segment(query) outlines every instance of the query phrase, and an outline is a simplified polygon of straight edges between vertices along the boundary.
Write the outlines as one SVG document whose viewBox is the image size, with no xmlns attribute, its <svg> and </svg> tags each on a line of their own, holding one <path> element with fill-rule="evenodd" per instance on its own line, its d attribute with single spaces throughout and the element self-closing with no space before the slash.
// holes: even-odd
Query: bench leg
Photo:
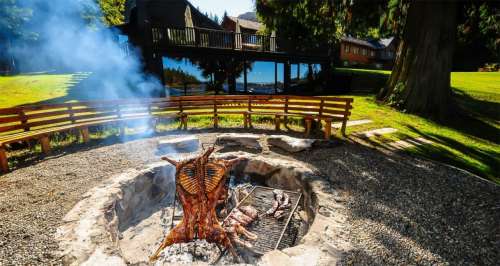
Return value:
<svg viewBox="0 0 500 266">
<path fill-rule="evenodd" d="M 49 136 L 45 136 L 40 139 L 40 143 L 41 145 L 42 151 L 45 155 L 49 155 L 51 151 Z"/>
<path fill-rule="evenodd" d="M 86 126 L 85 128 L 80 129 L 80 133 L 82 137 L 84 143 L 85 143 L 89 142 L 90 138 L 89 134 L 89 130 Z"/>
<path fill-rule="evenodd" d="M 9 170 L 8 164 L 6 151 L 4 147 L 0 147 L 0 169 L 2 173 L 7 173 Z"/>
<path fill-rule="evenodd" d="M 342 136 L 346 136 L 346 129 L 347 119 L 343 120 L 342 124 L 341 129 Z"/>
<path fill-rule="evenodd" d="M 275 117 L 275 127 L 276 131 L 279 131 L 280 129 L 280 121 L 281 123 L 280 118 L 280 117 L 281 116 L 277 115 Z"/>
<path fill-rule="evenodd" d="M 245 130 L 246 129 L 248 128 L 248 121 L 247 114 L 243 114 L 244 126 Z"/>
<path fill-rule="evenodd" d="M 287 127 L 288 119 L 287 115 L 286 117 L 285 115 L 283 118 L 283 123 L 284 127 Z"/>
<path fill-rule="evenodd" d="M 312 123 L 312 119 L 308 118 L 305 119 L 306 126 L 305 131 L 305 135 L 308 136 L 310 135 Z"/>
<path fill-rule="evenodd" d="M 120 123 L 119 126 L 119 135 L 122 139 L 125 135 L 125 127 L 124 123 Z"/>
<path fill-rule="evenodd" d="M 330 139 L 331 135 L 331 129 L 332 121 L 330 119 L 326 119 L 328 120 L 325 120 L 325 139 Z"/>
<path fill-rule="evenodd" d="M 217 115 L 214 115 L 213 119 L 214 127 L 216 130 L 218 128 L 218 124 L 219 120 Z"/>
<path fill-rule="evenodd" d="M 247 118 L 248 120 L 248 124 L 249 128 L 253 128 L 251 116 L 249 113 Z"/>
</svg>

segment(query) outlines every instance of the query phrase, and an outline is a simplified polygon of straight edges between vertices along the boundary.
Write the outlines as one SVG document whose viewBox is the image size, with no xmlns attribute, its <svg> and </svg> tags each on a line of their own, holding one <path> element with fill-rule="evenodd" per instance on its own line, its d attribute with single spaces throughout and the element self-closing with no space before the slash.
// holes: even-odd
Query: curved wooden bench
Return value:
<svg viewBox="0 0 500 266">
<path fill-rule="evenodd" d="M 110 124 L 120 126 L 120 134 L 124 134 L 125 124 L 133 122 L 155 128 L 158 120 L 168 118 L 180 118 L 180 128 L 187 129 L 188 117 L 200 115 L 209 115 L 213 117 L 214 128 L 218 127 L 220 115 L 242 115 L 245 128 L 252 127 L 252 115 L 259 115 L 274 116 L 276 128 L 279 131 L 281 122 L 286 124 L 288 116 L 303 117 L 306 123 L 305 128 L 306 135 L 310 134 L 312 121 L 325 121 L 325 138 L 331 138 L 331 122 L 342 122 L 341 133 L 345 134 L 346 123 L 350 114 L 353 99 L 349 98 L 328 97 L 276 96 L 222 95 L 224 96 L 187 96 L 134 100 L 97 101 L 40 105 L 31 105 L 0 109 L 0 169 L 4 172 L 8 171 L 6 148 L 8 144 L 35 139 L 41 142 L 42 151 L 46 154 L 50 153 L 49 136 L 55 133 L 75 130 L 79 132 L 84 142 L 89 140 L 89 127 Z"/>
</svg>

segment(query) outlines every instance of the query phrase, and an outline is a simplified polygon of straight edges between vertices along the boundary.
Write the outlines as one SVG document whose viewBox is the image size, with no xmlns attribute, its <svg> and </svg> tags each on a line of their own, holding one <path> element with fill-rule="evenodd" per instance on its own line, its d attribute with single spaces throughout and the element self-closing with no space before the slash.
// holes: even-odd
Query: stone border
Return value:
<svg viewBox="0 0 500 266">
<path fill-rule="evenodd" d="M 154 201 L 159 201 L 171 191 L 173 179 L 165 178 L 159 176 L 173 177 L 173 167 L 167 163 L 162 162 L 150 165 L 144 170 L 127 170 L 122 174 L 115 176 L 101 185 L 94 188 L 84 195 L 82 200 L 63 218 L 64 225 L 58 228 L 56 235 L 60 248 L 58 253 L 63 258 L 63 262 L 68 265 L 127 265 L 127 261 L 122 256 L 118 241 L 120 219 L 131 216 L 126 214 L 141 204 L 149 204 Z M 326 178 L 321 176 L 318 171 L 304 163 L 283 158 L 270 157 L 242 152 L 230 152 L 215 155 L 219 158 L 225 158 L 244 157 L 248 159 L 235 166 L 235 171 L 242 171 L 267 176 L 266 184 L 291 190 L 299 190 L 303 193 L 305 210 L 305 219 L 309 226 L 309 230 L 296 246 L 280 250 L 271 251 L 263 255 L 259 264 L 264 265 L 273 265 L 287 263 L 295 263 L 306 258 L 307 264 L 333 264 L 340 260 L 343 253 L 350 247 L 346 241 L 342 239 L 345 216 L 335 210 L 341 210 L 346 207 L 336 201 L 334 192 Z M 153 186 L 159 189 L 154 195 L 144 196 L 144 192 L 150 191 Z M 131 193 L 143 193 L 139 200 Z M 296 176 L 292 180 L 289 176 Z"/>
</svg>

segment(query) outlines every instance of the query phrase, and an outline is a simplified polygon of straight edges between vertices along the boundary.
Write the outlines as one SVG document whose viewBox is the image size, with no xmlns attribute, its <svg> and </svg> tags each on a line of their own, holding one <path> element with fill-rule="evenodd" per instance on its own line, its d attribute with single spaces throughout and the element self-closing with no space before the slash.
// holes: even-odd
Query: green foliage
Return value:
<svg viewBox="0 0 500 266">
<path fill-rule="evenodd" d="M 19 4 L 17 0 L 0 0 L 0 38 L 3 37 L 28 38 L 33 37 L 32 33 L 23 30 L 23 25 L 31 18 L 33 11 Z"/>
<path fill-rule="evenodd" d="M 256 8 L 259 20 L 266 26 L 268 32 L 276 30 L 278 36 L 287 40 L 287 43 L 297 50 L 318 49 L 328 48 L 338 41 L 344 33 L 348 12 L 347 7 L 350 1 L 323 1 L 309 0 L 291 1 L 269 0 L 256 0 Z"/>
<path fill-rule="evenodd" d="M 116 25 L 123 24 L 124 22 L 124 16 L 125 6 L 126 0 L 98 0 L 99 5 L 102 11 L 102 18 L 104 22 L 108 25 Z"/>
</svg>

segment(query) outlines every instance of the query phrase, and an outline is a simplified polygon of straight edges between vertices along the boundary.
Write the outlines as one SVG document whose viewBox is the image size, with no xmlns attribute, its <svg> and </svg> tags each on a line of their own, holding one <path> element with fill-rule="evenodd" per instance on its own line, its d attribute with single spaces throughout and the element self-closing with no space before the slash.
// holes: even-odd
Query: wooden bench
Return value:
<svg viewBox="0 0 500 266">
<path fill-rule="evenodd" d="M 341 133 L 345 135 L 345 126 L 349 116 L 353 100 L 348 98 L 327 97 L 271 96 L 226 95 L 224 96 L 187 96 L 134 100 L 99 101 L 40 105 L 31 105 L 0 109 L 0 169 L 4 172 L 8 172 L 8 167 L 6 149 L 8 144 L 31 140 L 39 140 L 43 153 L 49 154 L 51 149 L 49 138 L 53 134 L 61 132 L 78 131 L 85 143 L 89 140 L 89 127 L 111 124 L 120 127 L 120 134 L 124 134 L 126 123 L 138 123 L 155 129 L 159 119 L 180 118 L 180 128 L 187 129 L 188 116 L 205 115 L 212 115 L 214 127 L 218 127 L 220 115 L 242 115 L 245 128 L 252 127 L 252 115 L 269 115 L 274 116 L 277 131 L 282 122 L 286 123 L 288 117 L 294 116 L 303 117 L 306 123 L 306 135 L 310 133 L 312 120 L 325 121 L 325 138 L 331 138 L 331 123 L 337 121 L 342 123 Z"/>
<path fill-rule="evenodd" d="M 181 127 L 187 130 L 187 119 L 189 116 L 204 115 L 209 115 L 213 116 L 213 124 L 216 129 L 218 126 L 219 115 L 234 114 L 239 114 L 243 116 L 244 128 L 252 127 L 252 122 L 251 117 L 254 115 L 265 115 L 274 116 L 276 129 L 279 130 L 281 123 L 287 124 L 288 117 L 301 117 L 305 119 L 305 131 L 306 135 L 310 135 L 312 121 L 325 122 L 325 138 L 329 139 L 331 135 L 332 122 L 342 122 L 341 131 L 345 135 L 346 124 L 352 108 L 353 98 L 325 97 L 289 96 L 273 96 L 262 95 L 256 96 L 238 95 L 234 96 L 195 96 L 173 97 L 172 101 L 178 101 L 180 110 L 181 122 Z"/>
</svg>

